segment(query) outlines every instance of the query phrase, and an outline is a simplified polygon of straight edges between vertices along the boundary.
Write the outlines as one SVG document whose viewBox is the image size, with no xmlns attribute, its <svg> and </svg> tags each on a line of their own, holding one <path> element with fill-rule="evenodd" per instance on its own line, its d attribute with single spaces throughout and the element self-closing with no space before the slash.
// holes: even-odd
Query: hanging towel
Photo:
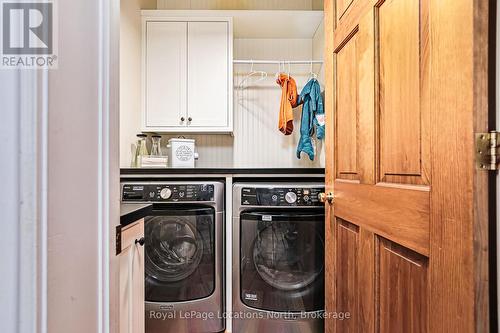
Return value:
<svg viewBox="0 0 500 333">
<path fill-rule="evenodd" d="M 313 161 L 315 156 L 314 149 L 311 138 L 316 130 L 317 139 L 324 139 L 325 133 L 324 108 L 321 93 L 321 89 L 319 83 L 316 79 L 311 79 L 302 90 L 298 99 L 298 105 L 303 104 L 301 121 L 300 138 L 297 149 L 297 158 L 301 158 L 301 152 L 307 153 L 311 161 Z"/>
<path fill-rule="evenodd" d="M 290 135 L 293 131 L 293 113 L 292 109 L 297 106 L 297 87 L 295 81 L 292 77 L 287 74 L 282 73 L 277 77 L 277 82 L 282 88 L 282 92 L 280 105 L 279 118 L 279 129 L 282 133 L 286 135 Z"/>
</svg>

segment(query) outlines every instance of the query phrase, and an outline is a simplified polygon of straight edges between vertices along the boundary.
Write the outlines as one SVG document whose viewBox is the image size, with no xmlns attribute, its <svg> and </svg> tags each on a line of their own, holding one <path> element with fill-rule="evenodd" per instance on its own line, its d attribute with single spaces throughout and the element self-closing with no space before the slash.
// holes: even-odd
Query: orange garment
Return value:
<svg viewBox="0 0 500 333">
<path fill-rule="evenodd" d="M 293 113 L 292 109 L 297 106 L 297 88 L 295 80 L 287 74 L 282 73 L 277 77 L 277 82 L 282 88 L 282 92 L 280 105 L 279 118 L 279 129 L 283 134 L 288 135 L 292 134 L 293 130 Z"/>
</svg>

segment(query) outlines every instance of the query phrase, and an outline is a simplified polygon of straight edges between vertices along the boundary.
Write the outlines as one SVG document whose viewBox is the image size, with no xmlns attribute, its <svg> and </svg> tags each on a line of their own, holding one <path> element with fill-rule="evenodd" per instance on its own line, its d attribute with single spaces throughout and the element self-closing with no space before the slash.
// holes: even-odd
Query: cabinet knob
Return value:
<svg viewBox="0 0 500 333">
<path fill-rule="evenodd" d="M 189 117 L 188 120 L 190 123 L 192 121 L 192 117 Z"/>
<path fill-rule="evenodd" d="M 184 119 L 186 118 L 182 117 L 179 119 L 183 122 L 186 120 Z"/>
<path fill-rule="evenodd" d="M 136 238 L 135 243 L 136 244 L 140 244 L 138 245 L 143 246 L 145 244 L 145 240 L 143 236 L 142 239 L 141 237 L 138 241 Z"/>
</svg>

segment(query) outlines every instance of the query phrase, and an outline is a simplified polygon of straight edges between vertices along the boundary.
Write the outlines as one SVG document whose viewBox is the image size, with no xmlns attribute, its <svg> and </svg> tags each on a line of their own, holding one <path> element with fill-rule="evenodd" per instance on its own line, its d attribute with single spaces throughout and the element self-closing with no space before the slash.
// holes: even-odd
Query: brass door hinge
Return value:
<svg viewBox="0 0 500 333">
<path fill-rule="evenodd" d="M 485 170 L 499 170 L 499 153 L 500 137 L 500 133 L 496 131 L 491 131 L 487 133 L 476 133 L 476 164 L 478 169 Z"/>
</svg>

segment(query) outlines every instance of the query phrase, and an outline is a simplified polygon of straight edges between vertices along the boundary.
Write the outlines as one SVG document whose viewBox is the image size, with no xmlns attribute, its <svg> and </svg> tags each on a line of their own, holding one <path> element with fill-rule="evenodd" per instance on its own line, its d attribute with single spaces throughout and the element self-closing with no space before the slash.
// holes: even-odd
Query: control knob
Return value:
<svg viewBox="0 0 500 333">
<path fill-rule="evenodd" d="M 296 193 L 292 192 L 287 192 L 285 196 L 285 199 L 287 203 L 292 204 L 296 202 L 297 201 L 297 197 Z"/>
<path fill-rule="evenodd" d="M 163 188 L 160 192 L 160 197 L 165 200 L 170 198 L 172 194 L 172 191 L 168 188 Z"/>
</svg>

